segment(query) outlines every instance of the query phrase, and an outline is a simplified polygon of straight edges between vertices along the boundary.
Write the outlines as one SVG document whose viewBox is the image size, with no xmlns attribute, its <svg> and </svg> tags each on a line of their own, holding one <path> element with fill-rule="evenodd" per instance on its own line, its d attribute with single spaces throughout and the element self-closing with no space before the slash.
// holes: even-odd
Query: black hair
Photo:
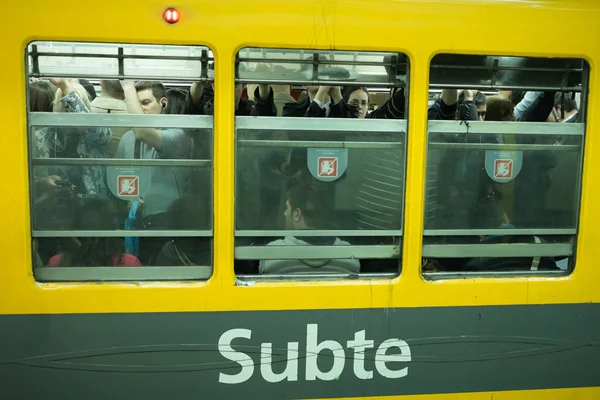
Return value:
<svg viewBox="0 0 600 400">
<path fill-rule="evenodd" d="M 486 105 L 487 103 L 487 99 L 485 95 L 481 92 L 479 91 L 475 94 L 474 99 L 474 100 L 476 107 L 480 107 Z"/>
<path fill-rule="evenodd" d="M 526 91 L 518 90 L 513 90 L 510 95 L 509 98 L 514 106 L 516 107 L 523 99 L 526 93 Z"/>
<path fill-rule="evenodd" d="M 187 93 L 183 90 L 178 88 L 175 88 L 167 90 L 166 95 L 168 101 L 165 111 L 166 114 L 183 114 L 185 103 Z"/>
<path fill-rule="evenodd" d="M 562 92 L 558 92 L 555 96 L 554 106 L 564 108 L 564 112 L 570 112 L 574 110 L 578 110 L 577 102 L 571 92 L 564 93 L 564 100 Z"/>
<path fill-rule="evenodd" d="M 169 222 L 173 230 L 196 230 L 209 229 L 210 223 L 210 217 L 212 208 L 210 204 L 210 197 L 206 191 L 198 191 L 198 193 L 193 195 L 185 195 L 172 203 L 168 210 Z"/>
<path fill-rule="evenodd" d="M 83 79 L 79 79 L 78 81 L 84 88 L 88 94 L 88 97 L 91 103 L 97 96 L 95 89 L 91 82 L 87 80 Z"/>
<path fill-rule="evenodd" d="M 513 108 L 514 108 L 513 104 L 509 99 L 503 98 L 499 96 L 493 96 L 487 99 L 487 104 L 486 121 L 513 121 L 514 117 Z"/>
<path fill-rule="evenodd" d="M 52 112 L 54 98 L 56 93 L 57 88 L 48 81 L 34 81 L 29 84 L 29 108 L 31 112 Z"/>
<path fill-rule="evenodd" d="M 486 96 L 482 93 L 483 92 L 477 91 L 475 95 L 473 100 L 476 106 L 476 107 L 480 107 L 487 104 L 487 100 Z M 464 96 L 464 91 L 461 91 L 458 98 L 458 104 L 459 106 L 463 104 L 465 95 Z"/>
<path fill-rule="evenodd" d="M 150 89 L 157 102 L 160 102 L 161 98 L 166 98 L 167 92 L 165 87 L 162 82 L 156 81 L 140 81 L 135 84 L 136 91 L 139 92 L 145 90 Z"/>
<path fill-rule="evenodd" d="M 343 98 L 346 103 L 348 102 L 351 95 L 356 91 L 360 90 L 364 91 L 369 97 L 369 93 L 367 88 L 366 87 L 356 86 L 344 86 L 342 90 L 342 94 Z"/>
<path fill-rule="evenodd" d="M 80 245 L 74 244 L 67 248 L 61 260 L 60 266 L 113 266 L 113 257 L 117 257 L 117 264 L 121 264 L 125 248 L 123 239 L 118 237 L 85 237 L 79 239 Z M 114 230 L 118 228 L 117 217 L 117 213 L 114 206 L 109 199 L 99 196 L 93 195 L 80 200 L 75 208 L 73 226 L 74 230 Z"/>
<path fill-rule="evenodd" d="M 124 92 L 122 88 L 121 83 L 117 80 L 102 80 L 101 82 L 102 92 L 112 98 L 117 99 L 124 100 Z"/>
<path fill-rule="evenodd" d="M 310 185 L 306 183 L 299 183 L 291 188 L 289 192 L 289 202 L 292 210 L 300 209 L 307 225 L 313 229 L 326 229 L 328 225 L 328 221 L 331 215 L 327 200 L 331 193 L 324 193 L 324 186 Z"/>
</svg>

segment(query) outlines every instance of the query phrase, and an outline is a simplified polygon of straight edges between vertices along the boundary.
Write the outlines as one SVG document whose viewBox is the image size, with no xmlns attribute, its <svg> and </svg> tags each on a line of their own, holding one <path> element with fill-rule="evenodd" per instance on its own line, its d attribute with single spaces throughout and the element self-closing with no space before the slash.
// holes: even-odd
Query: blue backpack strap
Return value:
<svg viewBox="0 0 600 400">
<path fill-rule="evenodd" d="M 129 236 L 125 238 L 125 254 L 129 254 L 133 255 L 137 257 L 139 254 L 139 237 L 133 237 Z M 124 230 L 134 230 L 134 223 L 136 220 L 136 216 L 139 205 L 139 201 L 137 199 L 132 202 L 128 217 L 128 218 L 125 222 Z"/>
</svg>

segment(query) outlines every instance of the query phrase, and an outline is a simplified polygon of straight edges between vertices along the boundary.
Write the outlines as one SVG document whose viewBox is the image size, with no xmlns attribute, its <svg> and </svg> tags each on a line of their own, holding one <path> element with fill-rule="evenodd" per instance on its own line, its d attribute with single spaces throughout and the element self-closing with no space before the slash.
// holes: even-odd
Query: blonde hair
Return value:
<svg viewBox="0 0 600 400">
<path fill-rule="evenodd" d="M 80 84 L 74 81 L 72 84 L 75 92 L 85 105 L 89 112 L 91 105 L 88 94 L 84 87 Z M 53 108 L 53 112 L 66 112 L 66 109 L 64 105 L 60 100 L 65 96 L 60 88 L 56 91 Z"/>
</svg>

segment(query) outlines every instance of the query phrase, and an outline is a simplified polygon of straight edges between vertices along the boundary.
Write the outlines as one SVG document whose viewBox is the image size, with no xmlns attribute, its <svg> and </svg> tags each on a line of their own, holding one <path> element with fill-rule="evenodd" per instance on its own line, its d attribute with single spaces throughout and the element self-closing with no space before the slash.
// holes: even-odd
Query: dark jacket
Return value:
<svg viewBox="0 0 600 400">
<path fill-rule="evenodd" d="M 433 225 L 425 227 L 431 229 L 463 229 L 484 227 L 490 219 L 496 221 L 498 212 L 495 200 L 488 198 L 488 191 L 494 192 L 495 183 L 488 178 L 484 168 L 482 171 L 483 161 L 477 151 L 456 150 L 437 152 L 430 152 L 429 157 L 438 159 L 429 161 L 431 167 L 437 163 L 437 168 L 427 173 L 436 175 L 428 179 L 428 196 L 435 195 L 436 203 L 434 209 L 426 211 L 435 215 L 426 215 L 426 221 L 430 221 Z M 465 101 L 458 107 L 458 102 L 451 105 L 446 104 L 439 97 L 428 111 L 428 119 L 433 120 L 455 120 L 457 108 L 460 121 L 475 121 L 479 119 L 474 101 Z M 445 135 L 444 140 L 449 143 L 486 142 L 492 139 L 473 135 Z"/>
<path fill-rule="evenodd" d="M 447 105 L 440 97 L 435 100 L 433 105 L 428 109 L 428 120 L 455 120 L 456 116 L 457 104 Z"/>
<path fill-rule="evenodd" d="M 556 92 L 547 91 L 540 94 L 532 103 L 522 114 L 518 121 L 521 122 L 544 122 L 546 121 L 554 106 L 554 100 Z"/>
<path fill-rule="evenodd" d="M 428 120 L 455 120 L 457 116 L 456 115 L 458 103 L 455 103 L 451 105 L 447 105 L 441 98 L 436 99 L 433 105 L 428 109 Z M 474 101 L 465 101 L 460 105 L 458 119 L 464 121 L 477 121 L 478 119 L 477 109 Z"/>
<path fill-rule="evenodd" d="M 406 106 L 405 92 L 404 88 L 400 88 L 397 90 L 395 90 L 393 94 L 389 100 L 384 103 L 381 107 L 367 114 L 365 118 L 370 119 L 405 119 L 405 104 Z"/>
<path fill-rule="evenodd" d="M 258 95 L 258 87 L 255 93 L 256 103 L 246 99 L 241 99 L 235 112 L 235 116 L 276 116 L 277 112 L 273 98 L 273 93 L 272 88 L 268 100 L 261 100 Z M 183 109 L 183 114 L 192 115 L 214 115 L 214 91 L 212 87 L 206 87 L 203 92 L 203 94 L 199 104 L 195 104 L 192 100 L 190 92 L 187 93 Z"/>
<path fill-rule="evenodd" d="M 329 103 L 330 114 L 327 116 L 325 108 L 321 108 L 317 103 L 313 102 L 307 97 L 304 101 L 295 103 L 288 103 L 284 105 L 283 114 L 284 117 L 315 117 L 346 118 L 351 117 L 350 111 L 344 101 L 341 101 L 336 104 Z"/>
</svg>

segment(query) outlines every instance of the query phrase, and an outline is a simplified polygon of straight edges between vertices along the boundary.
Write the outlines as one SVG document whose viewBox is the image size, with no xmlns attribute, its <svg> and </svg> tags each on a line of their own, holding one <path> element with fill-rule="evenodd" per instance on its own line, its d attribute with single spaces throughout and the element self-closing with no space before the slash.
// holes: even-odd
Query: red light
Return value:
<svg viewBox="0 0 600 400">
<path fill-rule="evenodd" d="M 169 8 L 164 11 L 163 16 L 164 20 L 169 23 L 171 24 L 176 23 L 179 21 L 180 15 L 179 11 L 173 8 Z"/>
</svg>

